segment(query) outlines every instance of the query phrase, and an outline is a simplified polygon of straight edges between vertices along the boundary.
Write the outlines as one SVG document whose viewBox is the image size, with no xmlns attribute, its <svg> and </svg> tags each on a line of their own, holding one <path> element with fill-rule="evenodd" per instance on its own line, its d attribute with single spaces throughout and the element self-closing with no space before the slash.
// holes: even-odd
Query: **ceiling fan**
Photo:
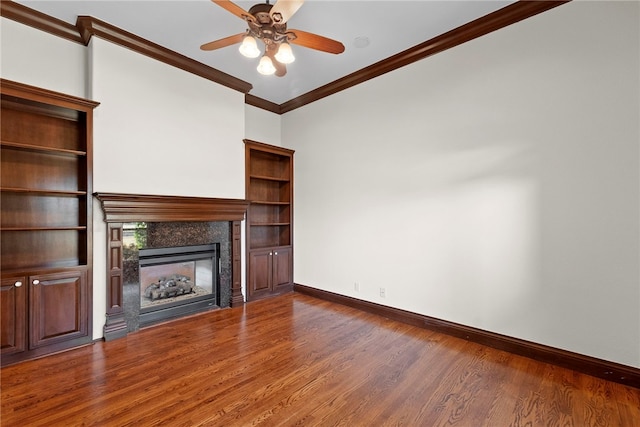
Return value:
<svg viewBox="0 0 640 427">
<path fill-rule="evenodd" d="M 268 0 L 264 3 L 260 3 L 251 7 L 248 12 L 230 1 L 220 0 L 211 1 L 246 21 L 248 28 L 245 32 L 203 44 L 200 48 L 207 51 L 218 49 L 238 43 L 242 43 L 239 50 L 242 55 L 251 58 L 256 58 L 262 53 L 257 45 L 256 39 L 262 40 L 265 46 L 264 53 L 257 68 L 258 72 L 267 75 L 274 74 L 279 77 L 286 75 L 286 65 L 296 60 L 289 43 L 329 53 L 338 54 L 344 52 L 345 48 L 342 43 L 316 34 L 294 29 L 287 29 L 287 22 L 303 4 L 305 0 L 277 0 L 275 4 L 271 5 Z"/>
</svg>

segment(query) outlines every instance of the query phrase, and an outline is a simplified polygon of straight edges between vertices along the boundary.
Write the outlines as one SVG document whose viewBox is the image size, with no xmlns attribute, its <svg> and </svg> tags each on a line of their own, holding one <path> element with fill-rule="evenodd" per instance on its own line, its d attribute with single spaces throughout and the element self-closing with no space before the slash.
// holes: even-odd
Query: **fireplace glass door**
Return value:
<svg viewBox="0 0 640 427">
<path fill-rule="evenodd" d="M 216 300 L 219 244 L 139 249 L 140 305 L 141 312 L 155 310 L 160 308 L 182 304 L 187 301 L 205 299 Z"/>
</svg>

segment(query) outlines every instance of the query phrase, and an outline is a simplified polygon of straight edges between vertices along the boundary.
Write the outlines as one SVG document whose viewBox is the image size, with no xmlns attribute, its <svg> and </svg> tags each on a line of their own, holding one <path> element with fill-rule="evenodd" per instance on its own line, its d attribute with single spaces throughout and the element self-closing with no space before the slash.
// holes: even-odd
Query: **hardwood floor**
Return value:
<svg viewBox="0 0 640 427">
<path fill-rule="evenodd" d="M 259 426 L 514 426 L 640 426 L 640 390 L 468 342 L 297 293 L 291 293 L 279 297 L 252 302 L 242 307 L 215 311 L 148 328 L 121 338 L 1 369 L 1 426 Z"/>
</svg>

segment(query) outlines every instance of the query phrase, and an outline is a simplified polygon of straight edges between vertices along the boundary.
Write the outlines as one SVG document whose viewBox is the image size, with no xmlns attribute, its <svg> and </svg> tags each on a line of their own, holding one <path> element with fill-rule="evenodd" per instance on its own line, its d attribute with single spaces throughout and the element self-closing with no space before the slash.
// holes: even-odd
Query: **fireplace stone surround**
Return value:
<svg viewBox="0 0 640 427">
<path fill-rule="evenodd" d="M 216 221 L 214 222 L 172 222 L 126 223 L 123 227 L 123 306 L 128 332 L 168 319 L 179 317 L 215 308 L 230 307 L 231 277 L 231 230 L 229 222 Z M 159 283 L 173 284 L 173 286 L 164 285 L 161 289 Z M 152 286 L 157 287 L 155 294 Z"/>
<path fill-rule="evenodd" d="M 228 276 L 226 290 L 220 289 L 220 301 L 231 306 L 236 306 L 244 303 L 241 287 L 241 222 L 245 217 L 249 202 L 241 199 L 231 199 L 104 193 L 93 193 L 101 204 L 107 226 L 107 252 L 106 261 L 107 269 L 106 322 L 104 328 L 104 340 L 110 340 L 122 337 L 139 326 L 135 317 L 135 310 L 128 306 L 131 300 L 126 295 L 130 287 L 125 284 L 123 225 L 127 223 L 162 223 L 169 228 L 184 225 L 186 235 L 196 230 L 208 229 L 214 230 L 229 229 L 228 255 L 230 270 L 220 276 Z"/>
</svg>

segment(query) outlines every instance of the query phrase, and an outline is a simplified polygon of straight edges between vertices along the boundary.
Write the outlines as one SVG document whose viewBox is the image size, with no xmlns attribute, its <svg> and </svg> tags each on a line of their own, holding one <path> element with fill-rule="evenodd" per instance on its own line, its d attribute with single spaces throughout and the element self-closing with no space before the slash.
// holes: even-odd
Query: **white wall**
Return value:
<svg viewBox="0 0 640 427">
<path fill-rule="evenodd" d="M 637 2 L 573 2 L 283 115 L 282 144 L 295 150 L 295 282 L 640 368 L 639 131 L 639 6 Z M 386 288 L 386 299 L 379 296 L 380 287 Z"/>
<path fill-rule="evenodd" d="M 99 192 L 111 192 L 232 198 L 244 198 L 244 94 L 227 88 L 98 38 L 93 38 L 90 45 L 93 71 L 91 80 L 92 98 L 102 102 L 94 115 L 94 189 Z"/>
<path fill-rule="evenodd" d="M 3 78 L 80 97 L 86 97 L 86 65 L 87 57 L 86 48 L 81 44 L 70 42 L 5 18 L 0 18 L 0 74 Z"/>
<path fill-rule="evenodd" d="M 252 106 L 245 104 L 245 138 L 273 145 L 281 146 L 281 116 L 277 114 Z"/>
</svg>

